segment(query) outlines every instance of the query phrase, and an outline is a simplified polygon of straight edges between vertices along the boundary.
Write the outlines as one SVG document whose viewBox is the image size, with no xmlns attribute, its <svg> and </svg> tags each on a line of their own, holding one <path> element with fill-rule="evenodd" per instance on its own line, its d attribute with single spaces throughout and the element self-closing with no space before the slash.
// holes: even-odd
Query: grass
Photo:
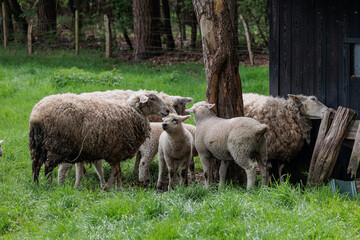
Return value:
<svg viewBox="0 0 360 240">
<path fill-rule="evenodd" d="M 292 186 L 287 182 L 281 185 L 275 184 L 270 188 L 258 187 L 247 192 L 241 187 L 232 185 L 219 189 L 215 186 L 208 190 L 197 184 L 186 187 L 179 187 L 169 192 L 156 192 L 153 187 L 143 188 L 135 186 L 137 177 L 131 173 L 134 160 L 130 160 L 122 164 L 124 189 L 120 191 L 112 190 L 105 192 L 100 191 L 97 177 L 93 169 L 88 167 L 79 190 L 73 187 L 75 181 L 74 170 L 69 175 L 64 186 L 58 186 L 55 180 L 51 185 L 41 175 L 39 187 L 31 182 L 31 161 L 28 146 L 28 123 L 29 115 L 34 104 L 46 95 L 68 92 L 76 93 L 117 88 L 146 89 L 156 89 L 170 94 L 194 97 L 195 101 L 204 100 L 206 86 L 203 65 L 199 63 L 181 63 L 168 66 L 158 66 L 147 63 L 134 64 L 104 59 L 97 53 L 83 53 L 78 57 L 60 51 L 48 54 L 44 53 L 28 56 L 18 49 L 4 51 L 0 49 L 0 139 L 5 139 L 3 146 L 4 155 L 0 159 L 0 238 L 7 239 L 184 239 L 358 239 L 360 226 L 359 199 L 350 199 L 331 192 L 326 186 L 315 189 L 302 189 L 298 186 Z M 241 67 L 240 72 L 244 92 L 268 93 L 268 67 Z M 155 160 L 151 166 L 152 174 L 156 176 L 157 166 Z M 112 81 L 112 74 L 123 77 L 116 81 Z M 197 158 L 197 171 L 202 168 Z M 109 175 L 109 167 L 105 164 L 105 171 Z M 76 81 L 80 75 L 82 80 Z M 56 74 L 62 78 L 57 79 Z M 85 79 L 96 79 L 91 81 Z"/>
</svg>

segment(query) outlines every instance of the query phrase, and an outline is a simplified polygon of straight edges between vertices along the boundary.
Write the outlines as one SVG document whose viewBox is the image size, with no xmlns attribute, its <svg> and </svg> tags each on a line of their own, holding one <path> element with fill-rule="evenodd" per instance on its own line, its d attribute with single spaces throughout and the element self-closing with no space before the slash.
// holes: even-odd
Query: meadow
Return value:
<svg viewBox="0 0 360 240">
<path fill-rule="evenodd" d="M 187 187 L 179 187 L 167 192 L 159 192 L 154 189 L 155 177 L 149 187 L 138 187 L 137 176 L 131 173 L 134 159 L 122 163 L 124 189 L 101 192 L 96 172 L 89 166 L 79 189 L 74 188 L 75 178 L 74 168 L 70 173 L 64 186 L 59 186 L 55 179 L 50 185 L 41 174 L 39 186 L 32 182 L 31 161 L 28 145 L 28 119 L 33 106 L 43 97 L 53 94 L 71 92 L 76 93 L 116 89 L 155 89 L 173 95 L 193 97 L 195 102 L 205 100 L 206 81 L 203 64 L 194 62 L 165 65 L 154 65 L 150 63 L 128 63 L 113 59 L 104 59 L 101 53 L 93 52 L 84 52 L 76 57 L 66 52 L 58 51 L 26 55 L 24 49 L 12 48 L 6 51 L 0 49 L 0 139 L 5 139 L 3 146 L 4 155 L 0 159 L 0 239 L 7 239 L 360 239 L 360 217 L 359 199 L 349 199 L 345 196 L 333 193 L 327 186 L 309 189 L 291 185 L 287 182 L 282 184 L 274 183 L 270 188 L 259 186 L 247 192 L 243 187 L 229 183 L 226 187 L 218 189 L 215 184 L 208 190 L 199 184 L 193 184 Z M 254 92 L 268 95 L 268 66 L 250 67 L 240 66 L 240 73 L 244 92 Z M 151 166 L 152 177 L 157 175 L 157 165 L 155 160 Z M 201 173 L 201 162 L 196 158 L 196 171 Z M 109 166 L 105 165 L 105 173 L 109 175 Z"/>
</svg>

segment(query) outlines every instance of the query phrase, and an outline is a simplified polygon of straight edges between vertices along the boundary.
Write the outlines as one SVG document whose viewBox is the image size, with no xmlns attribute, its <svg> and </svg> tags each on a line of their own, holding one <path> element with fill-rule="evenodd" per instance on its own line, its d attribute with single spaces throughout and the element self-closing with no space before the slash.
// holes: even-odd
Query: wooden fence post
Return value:
<svg viewBox="0 0 360 240">
<path fill-rule="evenodd" d="M 352 175 L 350 176 L 355 179 L 356 178 L 356 174 L 359 166 L 360 160 L 360 123 L 359 125 L 354 143 L 354 144 L 348 167 L 347 172 L 347 173 Z"/>
<path fill-rule="evenodd" d="M 249 30 L 246 22 L 241 13 L 239 16 L 243 24 L 244 29 L 247 43 L 247 48 L 248 48 L 250 63 L 252 67 L 254 64 L 254 58 L 253 53 L 251 47 L 251 42 Z"/>
<path fill-rule="evenodd" d="M 353 109 L 345 108 L 340 106 L 337 111 L 331 124 L 329 122 L 331 117 L 325 114 L 326 119 L 323 119 L 324 123 L 322 122 L 320 127 L 319 134 L 315 147 L 312 159 L 308 178 L 307 185 L 312 186 L 321 184 L 325 179 L 329 178 L 332 172 L 334 166 L 336 162 L 342 143 L 345 138 L 346 132 L 349 125 L 356 113 Z M 328 127 L 329 124 L 330 127 L 324 135 L 324 133 Z"/>
<path fill-rule="evenodd" d="M 111 30 L 109 17 L 105 14 L 104 16 L 105 30 L 105 41 L 106 51 L 106 55 L 105 53 L 106 58 L 110 58 L 111 56 Z"/>
<path fill-rule="evenodd" d="M 78 10 L 75 10 L 75 54 L 78 55 L 79 55 L 79 19 Z"/>
<path fill-rule="evenodd" d="M 27 38 L 28 42 L 28 54 L 32 54 L 32 37 L 33 25 L 33 21 L 34 23 L 33 19 L 30 19 L 28 26 Z"/>
<path fill-rule="evenodd" d="M 7 34 L 6 19 L 6 13 L 5 4 L 3 1 L 2 5 L 2 9 L 3 25 L 3 34 L 4 38 L 3 36 L 4 40 L 4 49 L 6 49 L 7 45 Z"/>
</svg>

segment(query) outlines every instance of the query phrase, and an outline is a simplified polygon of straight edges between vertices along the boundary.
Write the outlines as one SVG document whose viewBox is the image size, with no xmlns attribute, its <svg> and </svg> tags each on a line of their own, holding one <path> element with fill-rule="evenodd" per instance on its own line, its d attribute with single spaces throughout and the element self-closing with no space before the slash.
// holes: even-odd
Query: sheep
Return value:
<svg viewBox="0 0 360 240">
<path fill-rule="evenodd" d="M 267 143 L 268 158 L 273 166 L 278 165 L 277 173 L 281 179 L 283 169 L 286 163 L 290 162 L 292 158 L 298 154 L 305 142 L 310 144 L 311 123 L 310 119 L 322 118 L 323 114 L 328 108 L 314 96 L 295 95 L 289 94 L 289 98 L 287 99 L 276 97 L 259 95 L 251 93 L 243 94 L 244 112 L 244 116 L 253 118 L 261 123 L 267 124 L 269 126 L 269 130 L 265 135 Z"/>
<path fill-rule="evenodd" d="M 4 141 L 5 140 L 0 140 L 0 158 L 2 156 L 3 152 L 2 151 L 2 147 L 1 146 Z"/>
<path fill-rule="evenodd" d="M 138 151 L 136 156 L 136 160 L 134 165 L 133 172 L 135 175 L 139 170 L 139 181 L 145 185 L 147 185 L 150 180 L 150 169 L 149 171 L 150 164 L 153 160 L 155 156 L 158 152 L 159 140 L 160 136 L 163 132 L 162 123 L 154 122 L 156 123 L 150 123 L 151 129 L 151 133 L 150 137 L 140 147 Z M 193 147 L 192 152 L 192 158 L 189 163 L 190 177 L 191 182 L 195 181 L 194 162 L 193 158 L 197 156 L 197 152 L 194 145 Z M 196 127 L 190 124 L 183 124 L 183 125 L 195 138 L 195 131 Z"/>
<path fill-rule="evenodd" d="M 116 178 L 116 188 L 121 188 L 121 171 L 120 162 L 133 157 L 140 146 L 150 135 L 150 123 L 146 117 L 155 114 L 162 116 L 168 115 L 170 111 L 158 96 L 156 91 L 146 91 L 135 95 L 129 99 L 127 104 L 107 99 L 100 99 L 68 93 L 49 96 L 44 98 L 35 105 L 31 113 L 29 123 L 29 145 L 32 161 L 33 180 L 38 183 L 40 169 L 43 163 L 45 176 L 52 176 L 52 170 L 59 164 L 63 162 L 73 163 L 85 161 L 93 162 L 97 160 L 104 159 L 110 164 L 111 168 L 110 178 L 103 188 L 110 188 Z"/>
<path fill-rule="evenodd" d="M 79 94 L 83 96 L 95 98 L 99 98 L 112 99 L 116 101 L 123 102 L 125 101 L 135 94 L 139 94 L 147 90 L 132 91 L 134 90 L 108 90 L 103 92 L 99 91 Z M 176 113 L 181 115 L 185 115 L 190 113 L 185 112 L 186 104 L 191 102 L 194 100 L 188 97 L 174 96 L 168 95 L 162 92 L 156 94 L 161 98 L 169 109 L 171 113 Z M 73 164 L 69 163 L 64 163 L 59 166 L 58 172 L 58 182 L 60 186 L 64 184 L 67 172 L 71 170 Z M 75 163 L 76 167 L 76 180 L 75 187 L 79 187 L 84 171 L 84 162 Z M 105 182 L 102 165 L 102 160 L 94 161 L 94 166 L 97 174 L 100 180 L 101 187 Z M 154 115 L 149 115 L 148 118 L 150 122 L 162 122 L 161 117 Z M 141 159 L 139 153 L 136 153 L 137 159 Z M 157 153 L 157 147 L 156 150 Z"/>
<path fill-rule="evenodd" d="M 174 187 L 175 175 L 176 171 L 180 166 L 180 184 L 183 185 L 188 183 L 187 175 L 187 171 L 189 163 L 192 158 L 193 138 L 192 134 L 185 128 L 183 127 L 182 122 L 183 122 L 190 118 L 190 116 L 181 116 L 170 114 L 169 116 L 163 119 L 162 127 L 164 130 L 160 135 L 158 151 L 159 171 L 157 186 L 158 189 L 162 189 L 164 175 L 165 171 L 165 167 L 167 166 L 169 173 L 169 179 L 168 190 L 172 189 Z"/>
<path fill-rule="evenodd" d="M 219 170 L 220 186 L 224 186 L 226 173 L 230 161 L 234 161 L 245 170 L 247 177 L 247 190 L 255 185 L 256 175 L 256 169 L 252 157 L 257 160 L 263 180 L 263 184 L 268 185 L 269 181 L 269 167 L 267 159 L 266 141 L 264 135 L 268 129 L 268 125 L 260 123 L 252 118 L 244 117 L 237 117 L 230 119 L 225 119 L 217 117 L 211 109 L 216 104 L 210 104 L 204 101 L 195 104 L 186 111 L 193 112 L 196 124 L 195 141 L 195 146 L 197 150 L 203 166 L 204 174 L 206 181 L 205 185 L 208 187 L 212 180 L 212 172 L 210 168 L 210 160 L 213 156 L 221 161 L 221 165 Z"/>
<path fill-rule="evenodd" d="M 139 171 L 139 181 L 145 185 L 150 181 L 150 172 L 149 170 L 150 164 L 153 160 L 155 156 L 158 152 L 159 140 L 160 136 L 163 132 L 162 123 L 155 122 L 150 124 L 151 128 L 151 132 L 150 137 L 140 147 L 136 155 L 136 158 L 133 170 L 134 175 Z M 198 156 L 197 152 L 193 144 L 192 154 L 192 158 L 189 163 L 190 177 L 191 182 L 195 181 L 194 164 L 194 157 Z M 193 138 L 195 138 L 195 134 L 196 126 L 189 124 L 185 124 L 181 124 L 192 134 Z"/>
</svg>

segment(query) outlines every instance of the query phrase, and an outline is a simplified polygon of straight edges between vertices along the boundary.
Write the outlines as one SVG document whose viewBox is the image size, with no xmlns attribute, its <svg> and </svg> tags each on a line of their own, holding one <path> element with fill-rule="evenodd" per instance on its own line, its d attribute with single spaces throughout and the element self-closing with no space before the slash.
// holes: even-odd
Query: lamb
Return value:
<svg viewBox="0 0 360 240">
<path fill-rule="evenodd" d="M 159 141 L 160 136 L 163 132 L 162 123 L 154 122 L 156 123 L 150 123 L 151 129 L 151 133 L 150 137 L 140 147 L 136 155 L 136 159 L 133 170 L 133 173 L 136 174 L 139 169 L 139 181 L 146 185 L 150 180 L 150 172 L 149 170 L 150 164 L 153 160 L 156 154 L 158 153 Z M 194 164 L 194 157 L 198 156 L 195 146 L 193 144 L 192 154 L 192 158 L 189 163 L 190 177 L 191 182 L 195 181 Z M 190 124 L 182 124 L 184 128 L 186 128 L 192 135 L 195 139 L 195 133 L 196 127 Z"/>
<path fill-rule="evenodd" d="M 224 185 L 225 181 L 226 173 L 230 161 L 234 161 L 245 170 L 247 177 L 247 190 L 255 185 L 256 175 L 255 165 L 251 158 L 256 158 L 263 180 L 263 184 L 268 185 L 269 181 L 269 165 L 267 159 L 266 141 L 264 135 L 268 129 L 268 125 L 260 123 L 252 118 L 244 117 L 238 117 L 230 119 L 225 119 L 217 117 L 211 109 L 214 105 L 203 101 L 195 104 L 186 111 L 193 112 L 196 124 L 195 141 L 195 145 L 202 163 L 207 187 L 212 182 L 212 172 L 210 168 L 210 160 L 213 156 L 221 161 L 221 165 L 219 170 L 220 186 Z"/>
<path fill-rule="evenodd" d="M 3 152 L 2 151 L 2 147 L 1 146 L 4 141 L 5 140 L 0 140 L 0 158 L 2 156 Z"/>
<path fill-rule="evenodd" d="M 264 96 L 252 93 L 243 94 L 244 110 L 244 116 L 253 118 L 261 123 L 269 125 L 269 130 L 265 135 L 267 143 L 268 158 L 274 167 L 277 164 L 279 177 L 281 178 L 283 169 L 286 163 L 290 162 L 292 158 L 298 154 L 306 141 L 308 145 L 310 141 L 311 123 L 309 119 L 318 118 L 322 118 L 324 113 L 328 108 L 314 96 L 295 95 L 289 94 L 289 99 L 269 96 Z"/>
<path fill-rule="evenodd" d="M 190 116 L 180 116 L 172 114 L 167 117 L 163 119 L 162 127 L 164 130 L 161 135 L 159 141 L 158 155 L 159 167 L 159 172 L 157 186 L 158 189 L 162 189 L 164 175 L 165 171 L 165 167 L 167 166 L 169 173 L 169 180 L 168 189 L 172 189 L 174 187 L 175 175 L 176 171 L 180 166 L 180 184 L 183 185 L 188 183 L 187 175 L 187 171 L 189 163 L 192 158 L 193 138 L 192 134 L 185 128 L 183 127 L 182 122 L 183 122 L 190 118 Z"/>
<path fill-rule="evenodd" d="M 147 116 L 156 114 L 162 116 L 168 115 L 170 111 L 158 96 L 156 91 L 145 91 L 130 98 L 127 104 L 107 99 L 95 99 L 90 97 L 73 94 L 59 94 L 46 97 L 35 105 L 30 115 L 29 138 L 29 145 L 32 161 L 33 181 L 38 183 L 40 169 L 43 163 L 45 176 L 51 176 L 54 168 L 62 162 L 73 163 L 85 161 L 93 162 L 104 158 L 111 166 L 110 178 L 103 188 L 111 187 L 116 178 L 116 188 L 121 187 L 121 171 L 120 162 L 133 157 L 140 146 L 150 135 L 150 123 Z"/>
<path fill-rule="evenodd" d="M 110 90 L 102 92 L 99 91 L 79 94 L 83 96 L 95 98 L 101 98 L 110 99 L 121 102 L 126 102 L 129 98 L 135 94 L 139 94 L 147 90 L 132 91 L 134 90 Z M 194 99 L 187 97 L 175 96 L 171 96 L 161 92 L 156 95 L 161 98 L 169 109 L 171 113 L 176 113 L 182 115 L 186 115 L 190 113 L 185 112 L 186 104 L 192 102 Z M 58 172 L 58 182 L 61 186 L 64 184 L 67 172 L 71 170 L 73 164 L 69 163 L 64 163 L 59 166 Z M 79 187 L 85 169 L 83 161 L 76 164 L 76 180 L 75 187 Z M 102 160 L 94 161 L 94 166 L 102 187 L 105 183 L 102 165 Z M 162 122 L 161 117 L 154 115 L 149 115 L 148 118 L 150 122 Z M 139 153 L 136 153 L 137 159 L 141 159 Z M 157 153 L 157 146 L 156 151 Z"/>
</svg>

